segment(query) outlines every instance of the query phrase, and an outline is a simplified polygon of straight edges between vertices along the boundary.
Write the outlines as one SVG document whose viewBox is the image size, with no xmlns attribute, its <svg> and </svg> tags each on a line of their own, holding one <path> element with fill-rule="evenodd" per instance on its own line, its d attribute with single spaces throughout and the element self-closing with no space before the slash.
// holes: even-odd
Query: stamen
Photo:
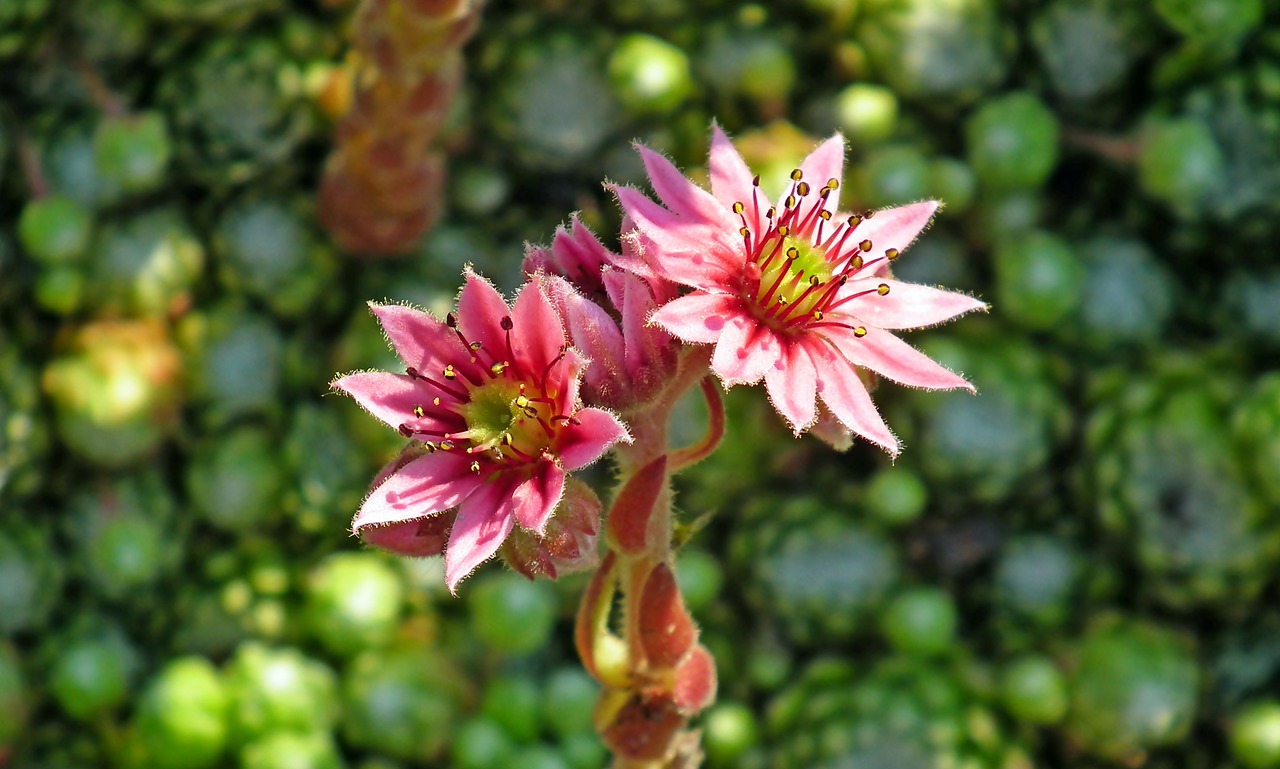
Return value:
<svg viewBox="0 0 1280 769">
<path fill-rule="evenodd" d="M 425 415 L 425 411 L 422 405 L 414 405 L 412 412 L 415 417 L 419 418 L 423 418 Z"/>
<path fill-rule="evenodd" d="M 896 260 L 900 254 L 899 250 L 895 248 L 890 248 L 885 251 L 885 257 L 891 261 Z"/>
</svg>

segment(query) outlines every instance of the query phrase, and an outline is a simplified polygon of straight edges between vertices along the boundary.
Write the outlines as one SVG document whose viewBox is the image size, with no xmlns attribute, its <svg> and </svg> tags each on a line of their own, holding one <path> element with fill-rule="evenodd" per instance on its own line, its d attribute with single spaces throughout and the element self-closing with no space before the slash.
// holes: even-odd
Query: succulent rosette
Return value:
<svg viewBox="0 0 1280 769">
<path fill-rule="evenodd" d="M 373 371 L 352 373 L 335 380 L 331 386 L 352 396 L 363 408 L 413 441 L 404 454 L 384 471 L 352 520 L 352 530 L 369 542 L 407 555 L 445 554 L 445 579 L 451 591 L 480 564 L 495 554 L 516 528 L 542 537 L 563 498 L 567 474 L 597 460 L 616 442 L 630 439 L 625 427 L 611 411 L 582 406 L 578 395 L 587 361 L 568 341 L 560 319 L 537 279 L 526 282 L 510 306 L 490 282 L 468 270 L 455 314 L 442 321 L 420 310 L 396 304 L 370 305 L 392 345 L 406 366 L 405 373 Z"/>
<path fill-rule="evenodd" d="M 709 192 L 686 178 L 666 158 L 642 146 L 638 148 L 661 205 L 634 188 L 613 187 L 626 216 L 635 225 L 630 252 L 637 272 L 656 274 L 691 289 L 657 309 L 649 319 L 686 343 L 714 344 L 711 367 L 727 387 L 764 381 L 770 399 L 797 435 L 811 428 L 827 437 L 837 433 L 830 421 L 896 455 L 900 445 L 874 405 L 860 372 L 869 371 L 901 384 L 928 389 L 973 389 L 968 382 L 893 335 L 894 331 L 931 326 L 986 305 L 964 294 L 894 280 L 889 267 L 931 220 L 939 204 L 933 200 L 854 215 L 837 211 L 845 145 L 839 134 L 824 141 L 792 172 L 790 185 L 775 203 L 766 199 L 760 185 L 724 132 L 713 126 L 709 166 L 711 187 Z"/>
</svg>

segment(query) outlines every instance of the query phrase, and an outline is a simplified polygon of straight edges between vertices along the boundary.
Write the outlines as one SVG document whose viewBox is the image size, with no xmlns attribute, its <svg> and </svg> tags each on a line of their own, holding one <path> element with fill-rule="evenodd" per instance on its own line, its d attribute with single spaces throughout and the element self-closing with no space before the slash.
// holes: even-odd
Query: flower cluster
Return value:
<svg viewBox="0 0 1280 769">
<path fill-rule="evenodd" d="M 406 367 L 402 373 L 356 372 L 332 383 L 410 441 L 404 453 L 379 476 L 351 525 L 369 543 L 407 555 L 443 554 L 449 589 L 499 551 L 522 574 L 547 576 L 593 566 L 600 504 L 588 488 L 565 494 L 566 477 L 631 438 L 626 423 L 651 419 L 654 403 L 670 401 L 670 383 L 690 350 L 712 345 L 703 362 L 725 387 L 762 382 L 775 408 L 797 435 L 809 430 L 837 443 L 855 434 L 896 455 L 900 446 L 870 398 L 866 382 L 873 374 L 916 388 L 972 388 L 969 383 L 899 339 L 891 332 L 932 325 L 985 306 L 970 296 L 892 279 L 891 265 L 932 219 L 938 203 L 929 201 L 878 211 L 839 211 L 844 145 L 839 135 L 824 141 L 792 172 L 790 185 L 776 201 L 768 198 L 724 132 L 713 126 L 709 165 L 711 190 L 695 185 L 657 152 L 638 146 L 658 202 L 632 187 L 611 187 L 625 215 L 620 252 L 610 251 L 576 219 L 556 233 L 550 248 L 530 248 L 525 257 L 526 281 L 510 306 L 488 281 L 467 270 L 456 313 L 441 320 L 408 306 L 372 305 L 372 310 Z"/>
<path fill-rule="evenodd" d="M 971 388 L 966 381 L 895 337 L 894 331 L 936 324 L 985 305 L 969 296 L 894 280 L 890 266 L 933 218 L 937 203 L 922 202 L 882 211 L 842 212 L 838 209 L 844 146 L 839 136 L 826 140 L 796 169 L 780 199 L 770 201 L 722 130 L 712 128 L 709 192 L 687 179 L 663 156 L 639 146 L 657 201 L 632 188 L 612 186 L 624 213 L 619 252 L 611 251 L 576 219 L 556 233 L 549 248 L 533 247 L 524 256 L 525 281 L 510 305 L 488 281 L 467 270 L 457 309 L 443 320 L 404 305 L 371 306 L 404 366 L 404 372 L 356 372 L 332 383 L 408 440 L 405 450 L 379 474 L 351 525 L 371 545 L 408 555 L 443 555 L 449 590 L 495 554 L 529 578 L 594 569 L 576 616 L 575 644 L 586 668 L 602 685 L 594 722 L 620 766 L 691 767 L 699 763 L 698 735 L 687 722 L 715 698 L 716 668 L 677 589 L 672 548 L 671 473 L 713 451 L 725 427 L 716 377 L 724 387 L 763 382 L 776 409 L 797 435 L 809 430 L 835 445 L 848 445 L 856 434 L 895 455 L 900 447 L 870 398 L 865 380 L 878 376 L 925 389 Z M 676 401 L 698 382 L 709 406 L 708 435 L 692 446 L 669 450 L 666 428 Z M 611 451 L 616 459 L 618 486 L 608 513 L 588 484 L 570 475 Z"/>
</svg>

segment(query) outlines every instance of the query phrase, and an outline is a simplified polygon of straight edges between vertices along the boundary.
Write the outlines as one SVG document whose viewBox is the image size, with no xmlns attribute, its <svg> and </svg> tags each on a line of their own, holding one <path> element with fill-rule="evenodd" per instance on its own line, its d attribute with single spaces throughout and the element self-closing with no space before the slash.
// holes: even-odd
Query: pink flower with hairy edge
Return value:
<svg viewBox="0 0 1280 769">
<path fill-rule="evenodd" d="M 525 284 L 510 307 L 491 283 L 468 270 L 456 313 L 443 322 L 422 311 L 399 305 L 370 305 L 394 348 L 406 365 L 406 373 L 356 372 L 335 380 L 331 386 L 354 397 L 364 409 L 416 442 L 382 474 L 387 476 L 371 490 L 352 522 L 352 531 L 400 552 L 431 551 L 448 534 L 444 546 L 446 582 L 452 592 L 477 566 L 495 554 L 516 527 L 541 536 L 565 492 L 566 473 L 592 463 L 618 441 L 630 440 L 626 428 L 610 411 L 579 406 L 579 391 L 586 360 L 567 343 L 562 323 L 537 280 Z"/>
<path fill-rule="evenodd" d="M 659 305 L 675 297 L 677 285 L 655 275 L 641 275 L 617 268 L 618 263 L 634 262 L 610 251 L 575 217 L 568 228 L 558 228 L 550 248 L 529 247 L 524 262 L 524 273 L 546 272 L 546 290 L 569 330 L 573 343 L 593 360 L 585 376 L 584 395 L 589 402 L 625 411 L 645 402 L 660 392 L 678 364 L 678 342 L 664 329 L 647 322 Z"/>
<path fill-rule="evenodd" d="M 693 290 L 659 307 L 650 320 L 687 342 L 715 344 L 711 367 L 727 386 L 764 382 L 774 406 L 798 435 L 823 419 L 823 435 L 834 434 L 817 402 L 842 426 L 896 455 L 899 445 L 873 403 L 858 371 L 863 368 L 902 384 L 929 389 L 973 388 L 965 381 L 893 335 L 891 331 L 931 326 L 986 305 L 964 294 L 893 280 L 887 268 L 931 220 L 938 204 L 932 200 L 854 216 L 837 211 L 845 144 L 838 134 L 821 143 L 792 174 L 790 187 L 774 205 L 764 198 L 758 182 L 722 130 L 714 125 L 710 153 L 710 193 L 688 180 L 664 157 L 642 146 L 637 146 L 661 205 L 631 187 L 612 187 L 623 209 L 647 243 L 638 251 L 644 267 Z"/>
</svg>

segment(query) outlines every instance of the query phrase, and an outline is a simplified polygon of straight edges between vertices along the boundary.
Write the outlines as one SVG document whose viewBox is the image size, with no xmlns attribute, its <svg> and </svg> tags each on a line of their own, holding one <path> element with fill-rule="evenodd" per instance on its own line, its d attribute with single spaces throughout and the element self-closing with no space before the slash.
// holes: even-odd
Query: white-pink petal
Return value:
<svg viewBox="0 0 1280 769">
<path fill-rule="evenodd" d="M 650 183 L 660 200 L 669 210 L 686 219 L 699 220 L 718 227 L 735 227 L 737 220 L 729 208 L 723 206 L 709 193 L 687 178 L 665 157 L 642 145 L 636 145 L 645 166 Z"/>
<path fill-rule="evenodd" d="M 781 357 L 781 344 L 777 334 L 750 316 L 740 315 L 731 318 L 718 339 L 711 363 L 711 367 L 727 388 L 740 384 L 756 384 Z"/>
<path fill-rule="evenodd" d="M 383 483 L 372 490 L 362 504 L 351 524 L 352 531 L 357 534 L 364 528 L 420 518 L 457 506 L 481 486 L 481 477 L 469 470 L 470 460 L 460 455 L 437 451 L 414 460 L 395 472 Z"/>
<path fill-rule="evenodd" d="M 765 382 L 768 395 L 776 410 L 784 417 L 795 434 L 799 435 L 814 423 L 816 416 L 816 402 L 817 382 L 816 367 L 802 344 L 790 343 L 783 346 L 783 355 L 765 375 Z"/>
<path fill-rule="evenodd" d="M 857 373 L 841 354 L 821 340 L 815 340 L 807 346 L 818 370 L 818 393 L 822 401 L 836 418 L 854 433 L 879 446 L 892 456 L 896 456 L 900 450 L 899 443 L 884 421 Z"/>
<path fill-rule="evenodd" d="M 869 326 L 894 330 L 920 328 L 936 325 L 968 312 L 987 309 L 986 303 L 965 294 L 891 279 L 881 279 L 868 281 L 850 281 L 840 293 L 850 295 L 864 292 L 882 283 L 889 285 L 889 293 L 882 296 L 877 293 L 869 293 L 845 305 L 843 309 Z"/>
<path fill-rule="evenodd" d="M 695 292 L 670 301 L 655 311 L 649 321 L 658 324 L 675 336 L 689 343 L 708 343 L 717 341 L 732 318 L 746 316 L 746 311 L 739 297 L 715 293 Z"/>
<path fill-rule="evenodd" d="M 810 197 L 816 199 L 818 193 L 832 178 L 839 182 L 842 177 L 845 154 L 845 142 L 840 134 L 835 134 L 823 142 L 806 157 L 799 167 L 802 172 L 802 180 L 810 186 Z M 838 187 L 828 194 L 825 207 L 834 215 L 838 209 L 840 191 Z M 782 196 L 783 201 L 790 190 L 789 186 L 787 190 Z"/>
<path fill-rule="evenodd" d="M 918 350 L 887 331 L 866 326 L 866 334 L 860 338 L 848 329 L 833 327 L 828 329 L 826 335 L 851 363 L 873 371 L 891 380 L 907 386 L 936 390 L 963 389 L 974 390 L 973 386 L 962 377 L 947 369 Z"/>
<path fill-rule="evenodd" d="M 872 218 L 863 220 L 854 231 L 850 241 L 855 242 L 870 240 L 873 244 L 866 261 L 871 262 L 873 257 L 883 256 L 886 250 L 891 248 L 903 253 L 916 238 L 932 218 L 938 207 L 938 201 L 924 201 L 876 211 Z"/>
<path fill-rule="evenodd" d="M 514 528 L 515 522 L 510 483 L 499 482 L 495 479 L 482 487 L 461 505 L 445 551 L 445 579 L 449 590 L 456 595 L 458 584 L 481 564 L 494 555 Z"/>
<path fill-rule="evenodd" d="M 747 211 L 752 211 L 752 197 L 755 193 L 754 176 L 739 153 L 719 125 L 713 124 L 709 155 L 709 173 L 713 195 L 725 210 L 732 210 L 734 202 L 742 202 Z M 748 223 L 758 229 L 759 225 L 758 221 Z"/>
</svg>

